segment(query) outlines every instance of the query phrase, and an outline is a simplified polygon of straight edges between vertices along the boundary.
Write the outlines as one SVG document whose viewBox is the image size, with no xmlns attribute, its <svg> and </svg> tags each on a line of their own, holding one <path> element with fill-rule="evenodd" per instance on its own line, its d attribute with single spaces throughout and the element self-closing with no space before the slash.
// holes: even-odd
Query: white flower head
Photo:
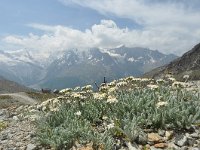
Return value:
<svg viewBox="0 0 200 150">
<path fill-rule="evenodd" d="M 103 116 L 102 118 L 103 120 L 107 120 L 109 118 L 107 116 Z"/>
<path fill-rule="evenodd" d="M 146 86 L 149 88 L 152 89 L 158 89 L 160 87 L 158 85 L 150 84 Z"/>
<path fill-rule="evenodd" d="M 124 81 L 122 81 L 118 83 L 117 82 L 116 86 L 119 87 L 127 86 L 128 83 Z"/>
<path fill-rule="evenodd" d="M 92 85 L 87 85 L 83 87 L 80 89 L 83 91 L 92 91 L 93 87 Z"/>
<path fill-rule="evenodd" d="M 93 95 L 94 99 L 101 100 L 105 99 L 107 96 L 107 94 L 105 93 L 93 93 Z"/>
<path fill-rule="evenodd" d="M 77 91 L 81 89 L 80 86 L 78 86 L 74 88 L 74 91 Z"/>
<path fill-rule="evenodd" d="M 189 75 L 185 75 L 184 74 L 183 79 L 188 79 L 189 77 Z"/>
<path fill-rule="evenodd" d="M 114 123 L 111 123 L 107 125 L 107 129 L 115 128 L 113 127 L 115 126 Z"/>
<path fill-rule="evenodd" d="M 168 102 L 160 101 L 162 102 L 158 102 L 156 105 L 157 109 L 158 108 L 168 105 Z"/>
<path fill-rule="evenodd" d="M 80 116 L 81 116 L 82 112 L 81 114 L 81 111 L 79 111 L 75 113 L 75 115 Z"/>
</svg>

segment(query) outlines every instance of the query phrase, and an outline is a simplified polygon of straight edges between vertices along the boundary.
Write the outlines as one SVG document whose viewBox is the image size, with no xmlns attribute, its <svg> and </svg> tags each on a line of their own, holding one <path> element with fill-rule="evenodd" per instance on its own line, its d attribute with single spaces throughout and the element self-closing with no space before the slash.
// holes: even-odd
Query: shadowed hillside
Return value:
<svg viewBox="0 0 200 150">
<path fill-rule="evenodd" d="M 32 89 L 26 87 L 15 82 L 8 80 L 1 76 L 0 77 L 0 91 L 1 95 L 3 93 L 8 93 L 21 92 L 25 92 L 32 91 Z"/>
<path fill-rule="evenodd" d="M 190 80 L 199 80 L 200 78 L 200 43 L 195 46 L 189 51 L 184 54 L 183 55 L 183 56 L 173 61 L 167 65 L 157 68 L 143 75 L 145 77 L 157 78 L 162 77 L 166 74 L 173 74 L 175 78 L 179 80 L 183 80 L 183 76 L 185 75 L 189 75 L 190 76 Z"/>
</svg>

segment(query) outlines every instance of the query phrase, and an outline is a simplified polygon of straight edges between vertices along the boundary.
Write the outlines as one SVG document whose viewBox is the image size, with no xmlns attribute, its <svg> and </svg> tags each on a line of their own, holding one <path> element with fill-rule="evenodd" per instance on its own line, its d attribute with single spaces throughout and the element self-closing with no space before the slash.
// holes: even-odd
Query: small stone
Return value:
<svg viewBox="0 0 200 150">
<path fill-rule="evenodd" d="M 17 142 L 16 145 L 18 147 L 22 146 L 24 144 L 21 142 Z"/>
<path fill-rule="evenodd" d="M 18 121 L 20 119 L 16 116 L 13 116 L 13 120 Z"/>
<path fill-rule="evenodd" d="M 139 135 L 137 141 L 137 143 L 144 145 L 147 144 L 148 139 L 147 134 L 141 134 L 143 135 Z"/>
<path fill-rule="evenodd" d="M 160 136 L 156 133 L 149 133 L 148 136 L 148 141 L 151 142 L 158 143 L 163 141 L 162 137 Z"/>
<path fill-rule="evenodd" d="M 126 144 L 129 150 L 137 150 L 139 148 L 134 147 L 130 142 L 127 142 Z"/>
<path fill-rule="evenodd" d="M 186 150 L 190 149 L 186 146 L 184 146 L 180 148 L 182 149 L 180 150 Z"/>
<path fill-rule="evenodd" d="M 150 150 L 150 145 L 148 144 L 144 146 L 143 149 L 144 150 Z"/>
<path fill-rule="evenodd" d="M 199 150 L 199 148 L 195 147 L 195 148 L 190 149 L 192 150 Z"/>
<path fill-rule="evenodd" d="M 187 143 L 188 141 L 188 144 L 189 146 L 193 146 L 196 142 L 196 140 L 190 137 L 189 136 Z"/>
<path fill-rule="evenodd" d="M 1 144 L 5 144 L 8 143 L 8 140 L 5 140 L 1 141 Z"/>
<path fill-rule="evenodd" d="M 172 132 L 174 131 L 167 131 L 166 130 L 165 135 L 166 140 L 168 140 L 172 139 L 174 133 Z"/>
<path fill-rule="evenodd" d="M 165 136 L 165 130 L 163 130 L 159 129 L 158 132 L 159 135 L 163 137 Z"/>
<path fill-rule="evenodd" d="M 155 148 L 159 148 L 163 149 L 169 146 L 165 143 L 158 143 L 154 145 Z"/>
<path fill-rule="evenodd" d="M 34 150 L 38 147 L 36 145 L 32 144 L 28 144 L 26 150 Z"/>
<path fill-rule="evenodd" d="M 22 146 L 21 145 L 20 150 L 26 150 L 26 146 Z"/>
<path fill-rule="evenodd" d="M 200 138 L 198 134 L 199 133 L 193 133 L 189 135 L 193 138 Z"/>
<path fill-rule="evenodd" d="M 7 134 L 3 134 L 0 138 L 0 140 L 3 140 L 1 141 L 8 139 L 8 135 Z"/>
<path fill-rule="evenodd" d="M 171 150 L 176 150 L 181 149 L 179 147 L 172 142 L 168 143 L 168 148 Z"/>
<path fill-rule="evenodd" d="M 181 147 L 184 146 L 186 146 L 188 143 L 188 138 L 186 136 L 182 135 L 179 136 L 181 137 L 176 137 L 175 140 L 175 144 Z"/>
</svg>

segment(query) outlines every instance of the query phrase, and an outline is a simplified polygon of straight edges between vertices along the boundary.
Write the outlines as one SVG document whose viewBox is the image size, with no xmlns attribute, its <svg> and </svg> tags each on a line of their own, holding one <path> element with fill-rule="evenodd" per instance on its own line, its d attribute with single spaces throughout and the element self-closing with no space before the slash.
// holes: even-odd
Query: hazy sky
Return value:
<svg viewBox="0 0 200 150">
<path fill-rule="evenodd" d="M 12 50 L 24 48 L 32 50 L 49 51 L 53 51 L 74 48 L 80 48 L 85 49 L 93 47 L 106 47 L 104 48 L 114 47 L 123 44 L 129 47 L 135 47 L 137 46 L 160 50 L 161 52 L 168 53 L 174 53 L 180 55 L 191 48 L 196 44 L 200 42 L 200 0 L 1 0 L 0 5 L 0 50 Z"/>
</svg>

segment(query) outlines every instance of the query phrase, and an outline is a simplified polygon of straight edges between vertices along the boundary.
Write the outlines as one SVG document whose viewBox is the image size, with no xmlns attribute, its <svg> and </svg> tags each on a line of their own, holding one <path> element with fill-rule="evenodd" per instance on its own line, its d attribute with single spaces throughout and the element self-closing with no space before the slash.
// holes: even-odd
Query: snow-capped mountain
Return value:
<svg viewBox="0 0 200 150">
<path fill-rule="evenodd" d="M 16 81 L 19 83 L 26 85 L 30 85 L 42 79 L 44 75 L 43 75 L 45 72 L 45 70 L 43 66 L 38 60 L 33 57 L 32 53 L 26 50 L 21 50 L 17 51 L 10 51 L 8 52 L 0 51 L 0 74 L 10 80 Z"/>
<path fill-rule="evenodd" d="M 0 75 L 4 76 L 11 80 L 16 81 L 30 87 L 41 88 L 41 87 L 56 88 L 72 87 L 80 85 L 88 84 L 92 84 L 95 82 L 100 83 L 105 75 L 108 80 L 116 79 L 118 78 L 131 75 L 138 76 L 149 70 L 167 63 L 178 57 L 174 55 L 167 55 L 160 53 L 160 52 L 138 47 L 134 48 L 129 48 L 122 45 L 118 47 L 110 49 L 97 48 L 93 48 L 86 51 L 75 49 L 68 50 L 64 51 L 58 51 L 46 54 L 26 50 L 22 50 L 10 52 L 6 52 L 0 51 Z"/>
</svg>

